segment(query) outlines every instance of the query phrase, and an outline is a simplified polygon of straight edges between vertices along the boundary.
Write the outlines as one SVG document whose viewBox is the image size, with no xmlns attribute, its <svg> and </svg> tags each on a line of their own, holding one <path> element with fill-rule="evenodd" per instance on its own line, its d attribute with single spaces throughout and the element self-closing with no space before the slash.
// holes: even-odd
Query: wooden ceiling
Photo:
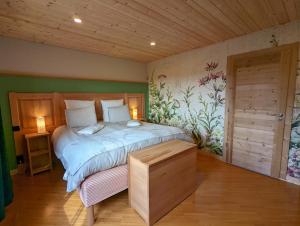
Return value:
<svg viewBox="0 0 300 226">
<path fill-rule="evenodd" d="M 273 26 L 300 19 L 300 0 L 0 0 L 0 35 L 11 37 L 68 48 L 123 58 L 131 59 L 143 62 L 148 62 L 188 50 L 205 46 Z M 74 16 L 78 16 L 83 20 L 82 24 L 73 23 Z M 158 44 L 153 48 L 148 44 L 153 40 Z"/>
</svg>

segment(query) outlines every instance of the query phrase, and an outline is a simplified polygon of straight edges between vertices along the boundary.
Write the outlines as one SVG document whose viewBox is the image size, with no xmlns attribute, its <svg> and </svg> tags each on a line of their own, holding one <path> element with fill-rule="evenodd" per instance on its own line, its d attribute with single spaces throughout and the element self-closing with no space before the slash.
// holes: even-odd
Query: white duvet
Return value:
<svg viewBox="0 0 300 226">
<path fill-rule="evenodd" d="M 142 126 L 132 128 L 126 127 L 126 122 L 123 123 L 111 123 L 105 124 L 105 127 L 97 133 L 90 135 L 79 135 L 76 131 L 65 126 L 58 127 L 54 132 L 52 138 L 55 154 L 61 161 L 65 169 L 64 179 L 67 181 L 67 191 L 70 192 L 78 188 L 83 180 L 88 176 L 100 171 L 122 165 L 127 163 L 127 156 L 129 152 L 138 151 L 145 147 L 174 139 L 178 139 L 190 141 L 192 140 L 179 128 L 154 124 L 144 122 Z"/>
</svg>

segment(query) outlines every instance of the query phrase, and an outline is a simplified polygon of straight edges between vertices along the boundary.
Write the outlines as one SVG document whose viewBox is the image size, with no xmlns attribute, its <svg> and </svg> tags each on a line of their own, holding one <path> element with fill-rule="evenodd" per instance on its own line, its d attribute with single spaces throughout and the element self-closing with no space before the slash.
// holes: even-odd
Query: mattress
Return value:
<svg viewBox="0 0 300 226">
<path fill-rule="evenodd" d="M 150 146 L 174 139 L 179 139 L 187 141 L 191 141 L 190 137 L 186 135 L 184 131 L 178 128 L 174 127 L 149 123 L 144 122 L 142 126 L 130 128 L 126 126 L 126 122 L 122 123 L 106 123 L 104 128 L 95 134 L 89 135 L 81 135 L 76 133 L 77 129 L 71 129 L 66 126 L 58 127 L 54 132 L 52 138 L 55 154 L 61 161 L 65 169 L 64 180 L 67 180 L 67 192 L 70 192 L 79 187 L 86 177 L 98 172 L 118 166 L 122 165 L 127 163 L 127 159 L 128 153 L 140 150 L 146 147 Z"/>
</svg>

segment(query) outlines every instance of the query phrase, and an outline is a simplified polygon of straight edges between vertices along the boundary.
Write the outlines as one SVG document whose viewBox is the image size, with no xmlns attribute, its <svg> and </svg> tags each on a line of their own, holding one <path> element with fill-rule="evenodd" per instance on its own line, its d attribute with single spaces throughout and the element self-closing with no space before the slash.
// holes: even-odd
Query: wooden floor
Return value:
<svg viewBox="0 0 300 226">
<path fill-rule="evenodd" d="M 300 225 L 300 186 L 290 184 L 229 165 L 208 156 L 199 156 L 198 165 L 200 177 L 198 190 L 155 225 L 160 226 L 171 226 L 176 225 L 190 226 L 195 225 L 202 226 L 213 226 L 217 225 L 240 226 L 252 225 L 259 226 L 269 226 L 284 225 L 289 226 Z M 14 180 L 15 192 L 15 202 L 7 209 L 7 218 L 0 225 L 19 226 L 81 226 L 86 225 L 86 212 L 76 192 L 69 194 L 65 192 L 65 183 L 62 179 L 63 170 L 57 164 L 51 173 L 43 173 L 33 177 L 25 176 L 15 176 Z M 127 190 L 97 205 L 95 209 L 97 220 L 95 225 L 104 226 L 137 226 L 144 225 L 141 219 L 134 210 L 128 207 Z M 181 179 L 184 184 L 184 178 Z"/>
</svg>

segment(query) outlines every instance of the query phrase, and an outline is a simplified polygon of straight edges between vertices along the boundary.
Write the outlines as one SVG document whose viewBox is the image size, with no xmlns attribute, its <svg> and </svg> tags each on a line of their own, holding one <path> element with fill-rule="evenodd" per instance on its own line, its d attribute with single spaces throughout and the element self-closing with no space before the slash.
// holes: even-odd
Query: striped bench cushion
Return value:
<svg viewBox="0 0 300 226">
<path fill-rule="evenodd" d="M 127 165 L 123 165 L 103 171 L 102 171 L 90 176 L 82 183 L 80 189 L 79 188 L 80 197 L 85 207 L 89 207 L 106 199 L 128 188 L 128 172 Z"/>
</svg>

